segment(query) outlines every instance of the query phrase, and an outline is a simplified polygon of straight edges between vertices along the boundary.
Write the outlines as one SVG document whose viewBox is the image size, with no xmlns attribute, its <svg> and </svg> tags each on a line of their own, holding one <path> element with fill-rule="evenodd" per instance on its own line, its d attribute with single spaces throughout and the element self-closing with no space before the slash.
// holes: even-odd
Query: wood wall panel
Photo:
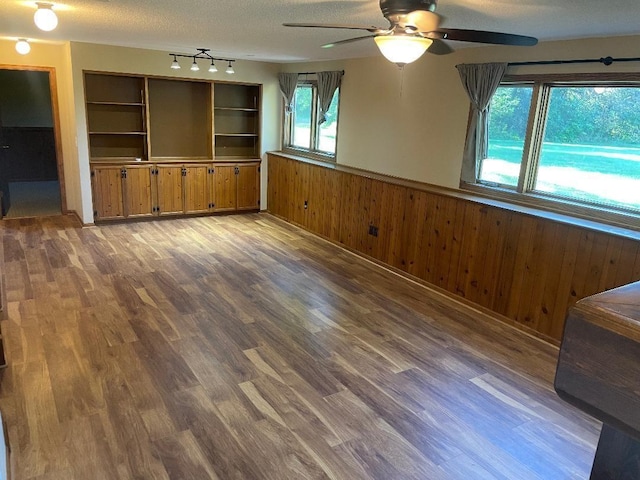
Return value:
<svg viewBox="0 0 640 480">
<path fill-rule="evenodd" d="M 490 310 L 554 342 L 561 340 L 566 312 L 578 299 L 640 279 L 640 242 L 634 240 L 475 202 L 453 196 L 423 190 L 271 154 L 268 163 L 268 207 L 270 212 L 349 248 L 362 253 Z M 369 235 L 369 226 L 378 227 L 378 237 Z"/>
</svg>

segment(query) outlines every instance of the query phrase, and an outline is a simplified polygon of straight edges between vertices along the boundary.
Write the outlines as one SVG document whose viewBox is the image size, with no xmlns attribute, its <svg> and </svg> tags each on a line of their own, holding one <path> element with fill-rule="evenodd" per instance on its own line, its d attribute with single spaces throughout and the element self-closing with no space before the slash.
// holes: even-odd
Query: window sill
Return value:
<svg viewBox="0 0 640 480">
<path fill-rule="evenodd" d="M 282 153 L 293 156 L 299 157 L 325 162 L 332 163 L 336 163 L 336 159 L 335 155 L 327 154 L 321 154 L 323 153 L 313 151 L 288 147 L 284 147 L 282 150 Z"/>
<path fill-rule="evenodd" d="M 640 217 L 630 212 L 626 213 L 613 210 L 593 208 L 566 200 L 548 198 L 542 195 L 531 193 L 524 194 L 511 191 L 507 189 L 477 184 L 461 183 L 461 191 L 471 192 L 496 204 L 506 208 L 572 225 L 583 227 L 640 241 Z"/>
</svg>

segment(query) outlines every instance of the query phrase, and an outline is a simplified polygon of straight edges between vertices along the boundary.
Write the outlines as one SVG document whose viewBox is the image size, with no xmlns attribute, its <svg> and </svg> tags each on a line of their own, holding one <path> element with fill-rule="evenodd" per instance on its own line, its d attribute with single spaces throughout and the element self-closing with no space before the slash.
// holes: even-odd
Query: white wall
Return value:
<svg viewBox="0 0 640 480">
<path fill-rule="evenodd" d="M 20 55 L 15 50 L 15 41 L 11 40 L 0 39 L 0 68 L 18 67 L 23 68 L 34 68 L 45 67 L 54 69 L 59 110 L 60 132 L 62 142 L 62 159 L 66 193 L 67 210 L 80 212 L 82 205 L 80 193 L 80 182 L 77 159 L 75 115 L 73 113 L 74 106 L 69 43 L 60 44 L 32 43 L 32 51 L 27 55 Z"/>
<path fill-rule="evenodd" d="M 231 77 L 222 70 L 215 74 L 209 74 L 204 68 L 197 72 L 190 72 L 188 59 L 182 59 L 183 68 L 177 71 L 170 69 L 171 58 L 166 51 L 160 51 L 128 48 L 73 42 L 71 46 L 72 69 L 75 106 L 75 116 L 77 129 L 79 165 L 82 195 L 82 218 L 85 223 L 90 223 L 94 220 L 91 196 L 88 142 L 84 98 L 83 71 L 97 71 L 183 78 L 208 79 L 263 84 L 262 137 L 262 153 L 279 148 L 281 124 L 281 104 L 277 78 L 278 66 L 269 63 L 246 61 L 238 61 L 234 63 L 235 74 Z M 266 205 L 266 168 L 263 168 L 261 205 Z"/>
<path fill-rule="evenodd" d="M 345 70 L 341 91 L 337 152 L 338 163 L 386 174 L 453 188 L 459 187 L 460 169 L 469 111 L 469 102 L 460 82 L 455 65 L 460 63 L 509 62 L 544 60 L 613 57 L 637 57 L 640 44 L 639 36 L 540 43 L 537 47 L 485 47 L 461 49 L 451 55 L 439 56 L 426 54 L 415 63 L 405 67 L 404 72 L 380 56 L 340 61 L 284 65 L 283 71 L 300 71 Z M 608 67 L 598 64 L 510 68 L 509 73 L 549 73 L 638 71 L 640 63 L 619 63 Z"/>
</svg>

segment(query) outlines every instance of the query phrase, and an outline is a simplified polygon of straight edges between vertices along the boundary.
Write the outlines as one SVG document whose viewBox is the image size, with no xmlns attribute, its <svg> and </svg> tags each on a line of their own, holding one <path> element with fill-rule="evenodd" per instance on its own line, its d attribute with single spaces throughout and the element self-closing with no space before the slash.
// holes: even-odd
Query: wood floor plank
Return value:
<svg viewBox="0 0 640 480">
<path fill-rule="evenodd" d="M 362 479 L 480 479 L 556 480 L 587 478 L 601 425 L 557 398 L 552 385 L 557 349 L 365 260 L 265 213 L 82 227 L 68 216 L 0 221 L 0 272 L 6 301 L 1 326 L 9 366 L 0 373 L 0 409 L 6 422 L 15 479 L 27 480 L 148 479 Z M 353 242 L 371 241 L 371 252 L 401 261 L 419 249 L 421 240 L 441 243 L 445 257 L 457 261 L 463 246 L 456 210 L 443 205 L 439 215 L 450 219 L 449 239 L 426 237 L 413 243 L 403 241 L 398 218 L 393 249 L 377 252 L 375 240 L 354 233 Z M 458 281 L 445 276 L 460 267 L 434 258 L 441 284 Z M 369 193 L 372 205 L 378 192 L 396 202 L 407 202 L 404 190 L 377 192 L 375 181 Z M 315 220 L 337 230 L 330 215 Z M 498 301 L 503 284 L 486 293 Z M 352 213 L 369 222 L 358 209 Z"/>
</svg>

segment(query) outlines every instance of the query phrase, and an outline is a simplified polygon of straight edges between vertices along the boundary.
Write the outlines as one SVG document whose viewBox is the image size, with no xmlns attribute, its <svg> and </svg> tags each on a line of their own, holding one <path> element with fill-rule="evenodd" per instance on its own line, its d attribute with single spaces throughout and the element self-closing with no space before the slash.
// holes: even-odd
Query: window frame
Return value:
<svg viewBox="0 0 640 480">
<path fill-rule="evenodd" d="M 527 123 L 523 152 L 517 186 L 505 185 L 478 179 L 473 184 L 460 180 L 460 188 L 489 197 L 528 207 L 540 208 L 552 212 L 570 215 L 579 218 L 596 221 L 640 231 L 640 213 L 630 209 L 611 207 L 550 194 L 534 190 L 537 178 L 540 155 L 546 126 L 551 91 L 552 87 L 583 87 L 608 86 L 640 88 L 640 73 L 621 73 L 587 74 L 552 74 L 506 75 L 499 86 L 520 85 L 533 87 L 531 102 Z"/>
<path fill-rule="evenodd" d="M 310 148 L 306 148 L 292 145 L 295 113 L 288 114 L 283 107 L 283 128 L 282 151 L 291 154 L 318 160 L 334 162 L 336 161 L 338 146 L 338 128 L 336 125 L 336 148 L 334 153 L 324 151 L 318 149 L 320 127 L 318 124 L 318 119 L 320 112 L 318 98 L 318 87 L 316 79 L 304 79 L 297 82 L 296 89 L 303 84 L 305 86 L 310 85 L 312 89 L 311 124 L 310 137 Z M 340 94 L 341 89 L 339 86 L 333 96 L 338 95 L 338 102 L 337 106 L 338 114 L 336 122 L 339 125 L 341 95 Z"/>
</svg>

